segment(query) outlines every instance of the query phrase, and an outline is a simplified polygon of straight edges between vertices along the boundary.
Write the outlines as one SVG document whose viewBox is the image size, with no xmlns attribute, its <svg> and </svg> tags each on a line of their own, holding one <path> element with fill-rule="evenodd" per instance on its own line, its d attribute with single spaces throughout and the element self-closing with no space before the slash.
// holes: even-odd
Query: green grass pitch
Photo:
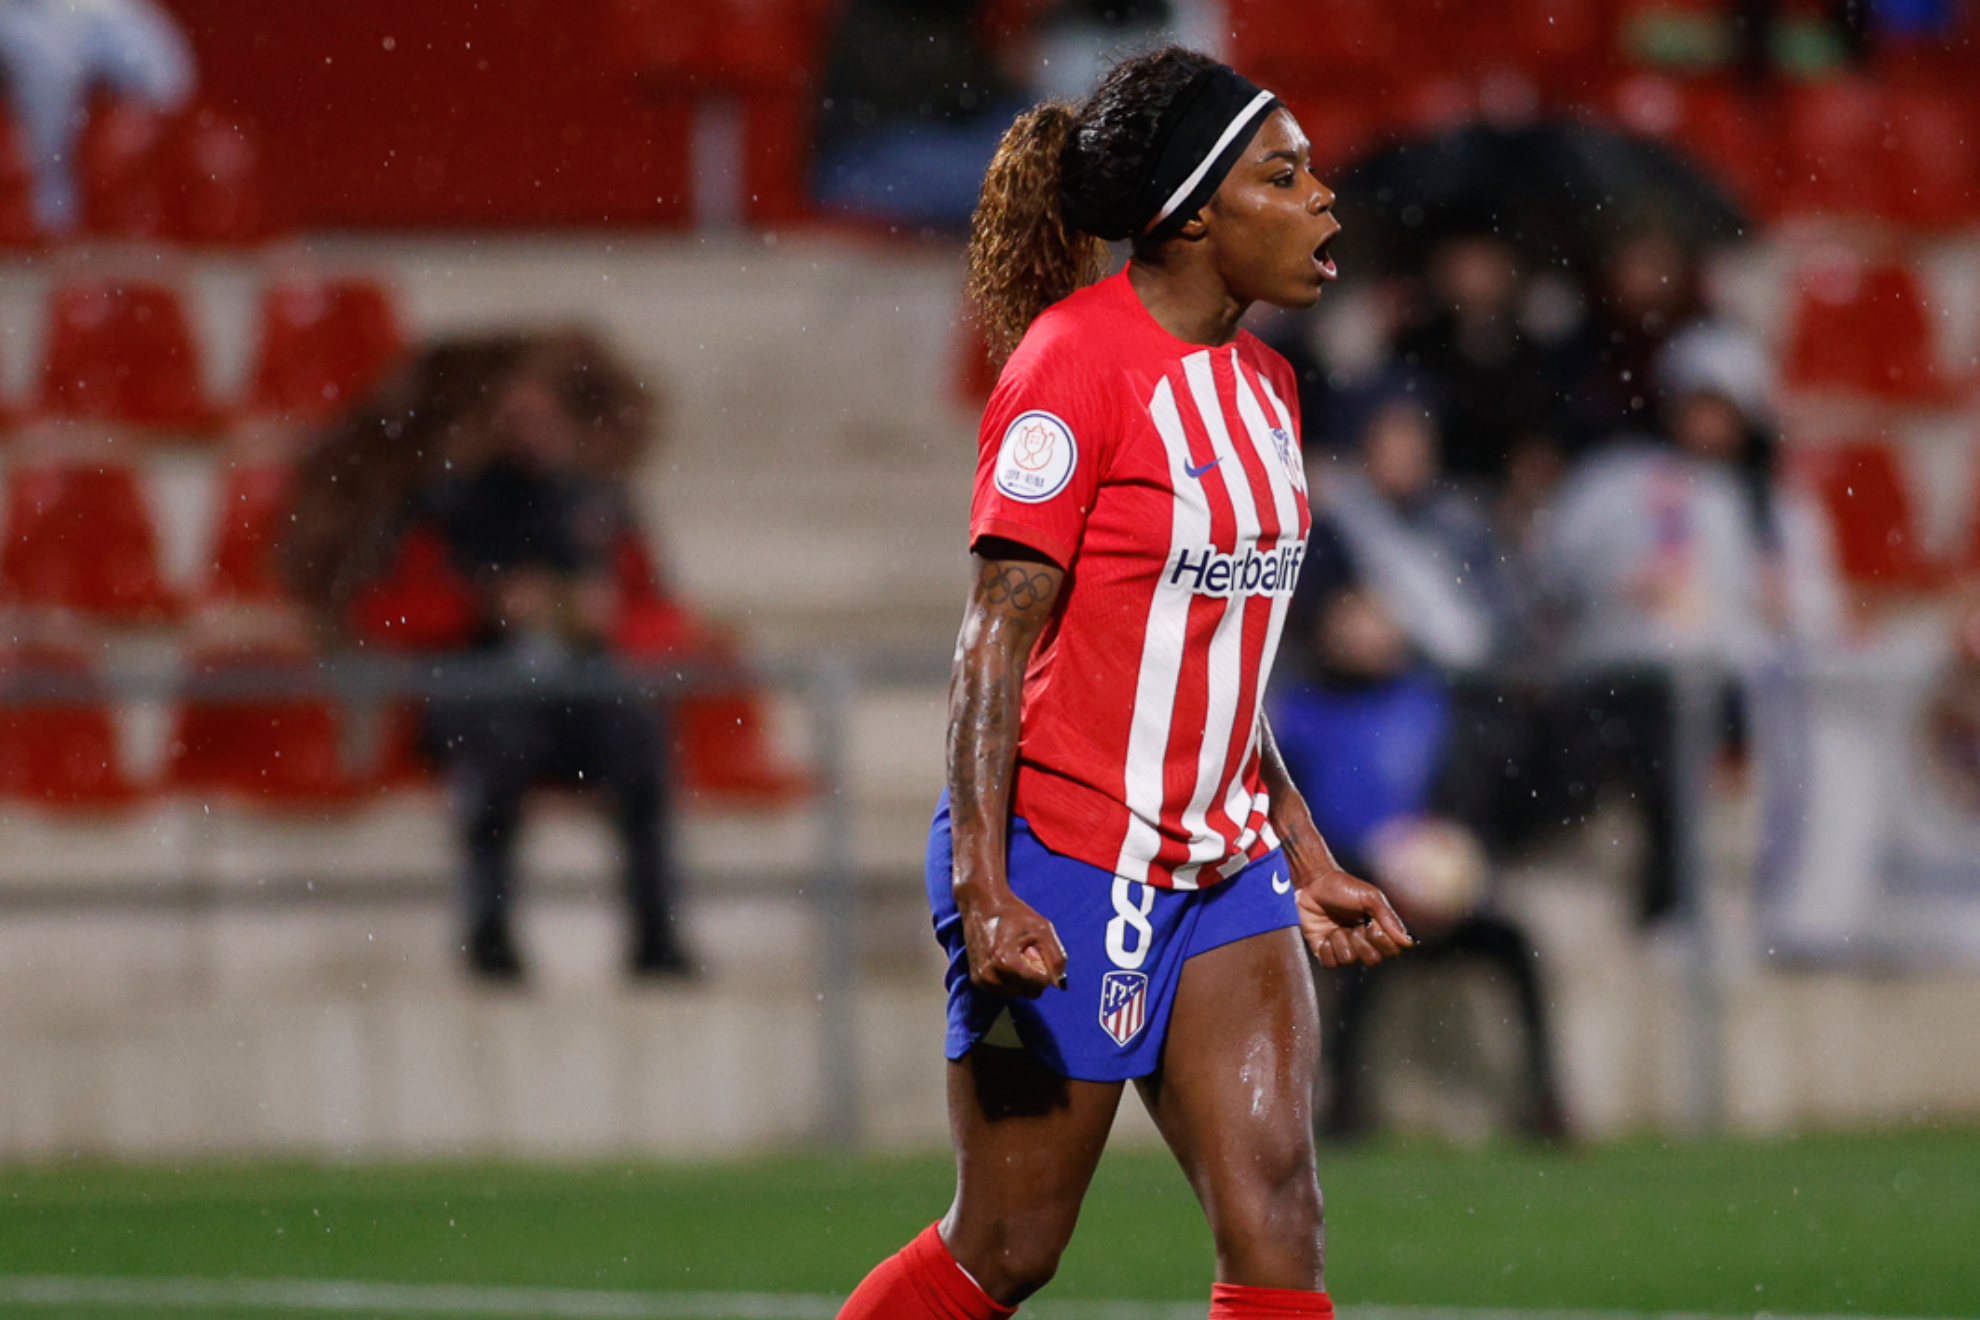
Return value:
<svg viewBox="0 0 1980 1320">
<path fill-rule="evenodd" d="M 840 1293 L 943 1209 L 952 1184 L 945 1155 L 904 1158 L 804 1157 L 683 1165 L 560 1166 L 431 1164 L 335 1167 L 259 1164 L 134 1167 L 74 1162 L 0 1169 L 0 1275 L 94 1278 L 319 1279 L 603 1289 Z M 1972 1316 L 1980 1313 L 1980 1130 L 1925 1130 L 1763 1142 L 1635 1143 L 1564 1153 L 1502 1148 L 1470 1153 L 1417 1142 L 1322 1154 L 1330 1233 L 1330 1289 L 1341 1303 L 1795 1315 Z M 1050 1298 L 1205 1298 L 1211 1267 L 1207 1238 L 1189 1191 L 1164 1153 L 1138 1150 L 1109 1154 Z M 107 1318 L 103 1308 L 32 1307 L 15 1314 Z"/>
</svg>

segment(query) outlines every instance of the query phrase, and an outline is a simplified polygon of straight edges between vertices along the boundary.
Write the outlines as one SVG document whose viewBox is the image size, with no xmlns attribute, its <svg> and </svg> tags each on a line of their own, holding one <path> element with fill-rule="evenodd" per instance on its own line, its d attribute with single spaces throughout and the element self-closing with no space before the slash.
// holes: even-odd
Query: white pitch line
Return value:
<svg viewBox="0 0 1980 1320">
<path fill-rule="evenodd" d="M 841 1299 L 819 1294 L 724 1292 L 657 1292 L 306 1280 L 227 1281 L 191 1279 L 0 1276 L 0 1306 L 74 1307 L 119 1306 L 198 1310 L 232 1309 L 405 1315 L 540 1317 L 555 1320 L 834 1320 Z M 1604 1310 L 1358 1306 L 1340 1307 L 1341 1320 L 1899 1320 L 1893 1317 L 1788 1316 L 1759 1312 L 1739 1316 Z M 1028 1304 L 1021 1313 L 1032 1320 L 1203 1320 L 1208 1302 L 1102 1301 L 1046 1301 Z"/>
</svg>

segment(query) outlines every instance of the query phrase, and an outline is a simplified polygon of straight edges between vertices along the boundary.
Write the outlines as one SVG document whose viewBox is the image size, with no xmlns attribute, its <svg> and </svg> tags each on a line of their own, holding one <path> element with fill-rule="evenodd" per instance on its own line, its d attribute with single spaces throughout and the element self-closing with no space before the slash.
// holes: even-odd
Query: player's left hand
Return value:
<svg viewBox="0 0 1980 1320">
<path fill-rule="evenodd" d="M 1303 934 L 1318 960 L 1329 969 L 1359 964 L 1372 966 L 1398 954 L 1415 943 L 1385 895 L 1377 887 L 1335 867 L 1317 867 L 1306 874 L 1295 874 L 1295 897 Z"/>
</svg>

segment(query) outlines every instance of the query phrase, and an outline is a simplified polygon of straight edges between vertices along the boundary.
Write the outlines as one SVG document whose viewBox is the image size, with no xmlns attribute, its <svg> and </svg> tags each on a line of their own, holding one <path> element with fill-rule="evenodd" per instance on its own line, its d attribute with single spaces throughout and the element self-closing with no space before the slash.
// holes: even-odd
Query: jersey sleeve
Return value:
<svg viewBox="0 0 1980 1320">
<path fill-rule="evenodd" d="M 1039 551 L 1063 568 L 1070 568 L 1095 501 L 1101 475 L 1117 442 L 1117 422 L 1100 374 L 1074 354 L 1027 342 L 1005 367 L 983 415 L 970 525 L 971 547 L 988 536 L 1007 539 Z"/>
</svg>

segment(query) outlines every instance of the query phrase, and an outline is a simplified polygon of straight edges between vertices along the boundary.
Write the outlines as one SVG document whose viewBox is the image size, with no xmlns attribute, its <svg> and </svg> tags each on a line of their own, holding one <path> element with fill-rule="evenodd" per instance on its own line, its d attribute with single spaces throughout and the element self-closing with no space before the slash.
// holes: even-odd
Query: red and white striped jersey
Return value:
<svg viewBox="0 0 1980 1320">
<path fill-rule="evenodd" d="M 1259 771 L 1260 707 L 1310 529 L 1291 368 L 1247 332 L 1230 345 L 1210 349 L 1173 338 L 1148 314 L 1123 271 L 1052 306 L 1032 325 L 1000 376 L 983 419 L 970 537 L 1004 537 L 1046 553 L 1069 571 L 1058 611 L 1039 639 L 1025 679 L 1014 808 L 1051 849 L 1154 886 L 1197 889 L 1227 877 L 1277 844 Z"/>
</svg>

